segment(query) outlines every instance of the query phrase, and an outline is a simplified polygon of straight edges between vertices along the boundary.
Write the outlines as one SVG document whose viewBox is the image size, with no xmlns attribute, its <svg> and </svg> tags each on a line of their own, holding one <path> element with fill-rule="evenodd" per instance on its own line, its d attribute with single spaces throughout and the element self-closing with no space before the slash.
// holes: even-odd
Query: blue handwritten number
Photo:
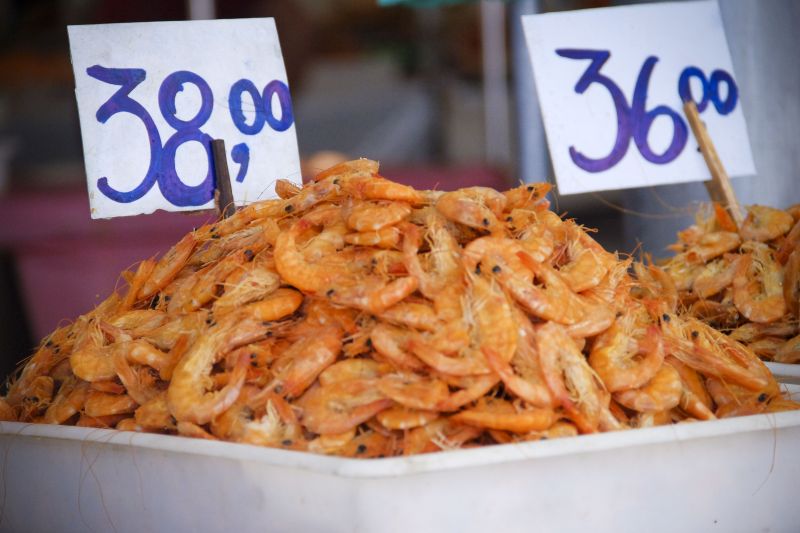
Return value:
<svg viewBox="0 0 800 533">
<path fill-rule="evenodd" d="M 609 155 L 603 158 L 593 159 L 586 156 L 577 150 L 574 146 L 570 146 L 569 151 L 571 158 L 576 165 L 586 171 L 594 173 L 604 171 L 616 165 L 626 154 L 632 133 L 631 110 L 624 95 L 619 87 L 610 79 L 599 72 L 610 56 L 610 52 L 597 50 L 561 49 L 555 51 L 559 56 L 571 59 L 589 59 L 591 63 L 576 84 L 574 89 L 576 93 L 583 94 L 592 83 L 597 83 L 604 86 L 609 91 L 616 110 L 618 127 L 615 143 Z"/>
<path fill-rule="evenodd" d="M 214 178 L 210 136 L 199 129 L 204 125 L 211 115 L 213 103 L 213 96 L 210 88 L 205 80 L 195 73 L 187 71 L 177 71 L 166 77 L 160 87 L 158 97 L 160 110 L 164 118 L 176 131 L 166 142 L 163 149 L 162 163 L 158 181 L 162 193 L 169 202 L 177 206 L 193 206 L 202 205 L 213 199 L 214 187 Z M 205 148 L 208 164 L 208 169 L 204 180 L 196 186 L 188 186 L 178 177 L 175 165 L 176 152 L 179 146 L 190 141 L 197 141 Z M 175 100 L 178 92 L 182 91 L 185 83 L 194 84 L 200 92 L 201 98 L 200 108 L 191 120 L 181 120 L 176 115 Z"/>
<path fill-rule="evenodd" d="M 265 86 L 263 92 L 259 93 L 253 82 L 246 79 L 240 79 L 232 85 L 229 92 L 228 103 L 232 120 L 239 131 L 247 135 L 255 135 L 261 132 L 266 122 L 274 131 L 282 132 L 288 129 L 294 122 L 293 112 L 288 85 L 278 80 L 274 80 Z M 240 169 L 236 178 L 236 182 L 243 182 L 249 167 L 250 155 L 249 148 L 244 142 L 234 146 L 231 152 L 232 160 L 240 164 Z M 253 101 L 254 111 L 254 116 L 252 124 L 248 123 L 243 108 L 243 96 L 246 92 Z M 281 114 L 280 118 L 275 117 L 272 107 L 273 96 L 277 96 Z"/>
<path fill-rule="evenodd" d="M 239 79 L 231 88 L 229 94 L 229 108 L 234 125 L 243 133 L 247 135 L 253 135 L 257 134 L 262 130 L 266 120 L 260 94 L 252 81 L 245 79 Z M 255 115 L 253 124 L 248 124 L 245 116 L 243 112 L 242 94 L 248 93 L 253 101 Z"/>
<path fill-rule="evenodd" d="M 284 83 L 278 80 L 273 80 L 265 87 L 262 101 L 265 109 L 266 119 L 270 126 L 274 131 L 281 132 L 285 131 L 293 124 L 294 120 L 289 90 L 288 86 Z M 279 119 L 274 116 L 272 110 L 272 101 L 273 95 L 277 95 L 281 111 L 281 118 Z"/>
<path fill-rule="evenodd" d="M 87 69 L 88 75 L 103 82 L 120 86 L 119 90 L 112 95 L 97 111 L 96 118 L 101 123 L 106 123 L 109 118 L 118 113 L 129 113 L 139 118 L 143 123 L 147 132 L 150 149 L 150 163 L 146 174 L 141 183 L 130 191 L 124 192 L 114 189 L 109 183 L 108 177 L 102 177 L 98 179 L 97 186 L 100 191 L 109 198 L 120 203 L 128 203 L 138 200 L 148 192 L 157 181 L 161 155 L 161 141 L 159 133 L 152 118 L 142 105 L 129 97 L 130 92 L 146 78 L 146 72 L 142 69 L 124 69 L 108 68 L 96 65 Z"/>
<path fill-rule="evenodd" d="M 649 56 L 642 67 L 635 86 L 631 109 L 631 121 L 634 125 L 633 132 L 633 139 L 642 156 L 647 160 L 656 164 L 666 164 L 677 158 L 684 148 L 688 138 L 688 131 L 686 125 L 680 115 L 668 107 L 663 105 L 658 106 L 650 111 L 646 111 L 647 92 L 650 78 L 654 67 L 658 60 L 656 56 Z M 665 116 L 671 119 L 673 123 L 673 134 L 672 141 L 663 154 L 657 155 L 651 149 L 648 143 L 648 135 L 652 124 L 658 116 Z"/>
<path fill-rule="evenodd" d="M 703 112 L 710 101 L 720 115 L 727 115 L 735 109 L 738 99 L 738 88 L 731 75 L 723 70 L 714 70 L 708 79 L 699 67 L 691 66 L 682 70 L 678 83 L 678 92 L 682 101 L 694 100 L 699 112 Z M 702 89 L 702 98 L 698 103 L 691 91 L 690 81 L 694 76 L 700 82 Z M 725 101 L 721 100 L 719 90 L 720 83 L 726 83 L 728 91 Z"/>
</svg>

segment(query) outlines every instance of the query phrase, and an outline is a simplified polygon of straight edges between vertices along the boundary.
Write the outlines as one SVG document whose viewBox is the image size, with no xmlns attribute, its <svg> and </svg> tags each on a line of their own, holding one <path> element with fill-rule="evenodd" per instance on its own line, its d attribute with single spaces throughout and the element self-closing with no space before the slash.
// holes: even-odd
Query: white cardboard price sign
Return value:
<svg viewBox="0 0 800 533">
<path fill-rule="evenodd" d="M 92 218 L 104 218 L 149 213 L 157 209 L 184 211 L 213 207 L 214 179 L 210 141 L 217 138 L 225 141 L 235 203 L 241 205 L 272 196 L 272 185 L 277 178 L 301 178 L 293 111 L 277 32 L 273 18 L 257 19 L 167 22 L 74 26 L 68 28 L 75 79 Z"/>
<path fill-rule="evenodd" d="M 755 173 L 741 102 L 717 1 L 702 1 L 618 7 L 527 16 L 522 20 L 535 77 L 535 81 L 559 191 L 565 194 L 707 180 L 711 178 L 682 110 L 682 101 L 693 98 L 730 176 L 751 175 Z"/>
</svg>

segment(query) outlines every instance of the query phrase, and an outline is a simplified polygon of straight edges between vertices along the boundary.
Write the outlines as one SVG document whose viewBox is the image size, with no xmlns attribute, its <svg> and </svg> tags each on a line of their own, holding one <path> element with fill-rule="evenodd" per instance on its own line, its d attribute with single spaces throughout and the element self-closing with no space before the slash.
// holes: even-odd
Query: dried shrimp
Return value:
<svg viewBox="0 0 800 533">
<path fill-rule="evenodd" d="M 0 403 L 1 420 L 79 425 L 168 434 L 360 458 L 415 454 L 497 443 L 517 442 L 799 408 L 781 394 L 777 383 L 747 343 L 777 360 L 800 360 L 796 297 L 800 290 L 800 230 L 789 214 L 754 208 L 740 233 L 725 219 L 703 219 L 680 235 L 680 253 L 662 268 L 631 262 L 603 249 L 582 226 L 548 211 L 548 184 L 524 185 L 502 193 L 481 186 L 449 192 L 419 191 L 379 176 L 377 163 L 364 159 L 338 164 L 302 187 L 279 179 L 275 199 L 248 205 L 228 218 L 190 232 L 158 260 L 148 259 L 123 276 L 130 288 L 48 336 L 12 378 Z M 710 323 L 717 314 L 736 326 L 726 338 L 698 319 L 678 314 L 687 308 Z"/>
</svg>

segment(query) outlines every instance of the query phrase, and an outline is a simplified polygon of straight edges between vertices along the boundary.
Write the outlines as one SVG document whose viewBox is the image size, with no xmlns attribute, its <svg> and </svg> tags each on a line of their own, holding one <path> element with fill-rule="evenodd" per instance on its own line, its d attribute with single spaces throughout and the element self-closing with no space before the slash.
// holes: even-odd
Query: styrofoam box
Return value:
<svg viewBox="0 0 800 533">
<path fill-rule="evenodd" d="M 144 532 L 148 531 L 403 532 L 665 531 L 794 532 L 800 530 L 800 507 L 797 503 L 800 472 L 800 411 L 796 411 L 518 444 L 491 446 L 407 457 L 367 460 L 347 459 L 188 438 L 58 426 L 3 423 L 0 432 L 2 464 L 0 527 L 3 531 L 50 532 L 87 531 Z"/>
</svg>

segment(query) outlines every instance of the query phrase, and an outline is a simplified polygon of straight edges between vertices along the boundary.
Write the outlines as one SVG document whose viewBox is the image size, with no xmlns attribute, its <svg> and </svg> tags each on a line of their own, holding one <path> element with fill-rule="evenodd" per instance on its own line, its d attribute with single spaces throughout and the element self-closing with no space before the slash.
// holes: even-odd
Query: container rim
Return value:
<svg viewBox="0 0 800 533">
<path fill-rule="evenodd" d="M 677 443 L 736 434 L 771 431 L 778 440 L 780 429 L 800 426 L 800 411 L 787 411 L 692 423 L 677 424 L 626 431 L 612 432 L 531 442 L 487 446 L 475 448 L 399 457 L 368 459 L 343 458 L 242 444 L 147 433 L 128 432 L 116 430 L 15 422 L 0 422 L 0 452 L 7 456 L 16 439 L 55 440 L 77 441 L 101 446 L 140 448 L 176 453 L 207 456 L 226 460 L 256 462 L 283 468 L 305 470 L 348 478 L 378 478 L 393 477 L 562 456 L 588 454 L 629 447 L 636 447 L 666 443 Z M 800 386 L 784 386 L 791 392 L 800 391 Z"/>
</svg>

